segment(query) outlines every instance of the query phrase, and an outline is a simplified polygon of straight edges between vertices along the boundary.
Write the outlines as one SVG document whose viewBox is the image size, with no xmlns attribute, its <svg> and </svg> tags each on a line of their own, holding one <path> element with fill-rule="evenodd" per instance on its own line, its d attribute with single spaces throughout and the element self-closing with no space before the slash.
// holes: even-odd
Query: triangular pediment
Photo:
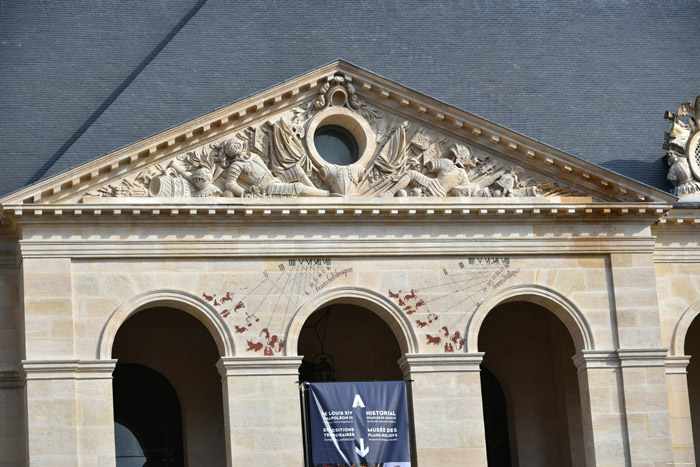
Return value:
<svg viewBox="0 0 700 467">
<path fill-rule="evenodd" d="M 673 197 L 406 88 L 360 68 L 338 61 L 19 191 L 0 200 L 3 205 L 105 203 L 119 199 L 121 203 L 150 201 L 163 204 L 183 202 L 183 198 L 198 198 L 198 202 L 221 204 L 223 199 L 312 197 L 377 198 L 397 197 L 470 199 L 489 198 L 492 203 L 505 198 L 578 199 L 584 202 L 671 202 Z"/>
</svg>

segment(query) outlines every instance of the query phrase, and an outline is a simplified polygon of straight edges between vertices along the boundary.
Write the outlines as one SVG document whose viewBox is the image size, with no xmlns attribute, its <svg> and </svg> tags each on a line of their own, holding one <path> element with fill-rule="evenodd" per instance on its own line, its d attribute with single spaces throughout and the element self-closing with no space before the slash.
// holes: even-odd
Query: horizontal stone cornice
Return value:
<svg viewBox="0 0 700 467">
<path fill-rule="evenodd" d="M 82 379 L 111 379 L 117 360 L 22 360 L 20 367 L 20 376 L 23 381 L 32 380 Z"/>
<path fill-rule="evenodd" d="M 666 374 L 687 374 L 687 367 L 690 362 L 691 356 L 687 356 L 667 356 L 665 359 Z"/>
<path fill-rule="evenodd" d="M 620 253 L 653 253 L 653 239 L 612 237 L 608 238 L 548 238 L 497 239 L 491 238 L 468 239 L 443 238 L 397 239 L 338 239 L 277 241 L 273 246 L 269 239 L 231 240 L 161 240 L 101 241 L 23 241 L 21 253 L 22 258 L 47 258 L 62 257 L 81 258 L 200 257 L 215 257 L 219 258 L 238 257 L 317 256 L 321 254 L 337 256 L 379 256 L 412 255 L 447 256 L 471 254 L 492 255 L 541 255 L 545 252 L 550 255 Z"/>
<path fill-rule="evenodd" d="M 654 263 L 700 263 L 700 250 L 696 245 L 689 248 L 685 247 L 673 247 L 657 246 L 654 251 Z"/>
<path fill-rule="evenodd" d="M 590 369 L 601 369 L 620 368 L 620 361 L 617 352 L 614 350 L 583 350 L 575 354 L 572 358 L 575 365 L 579 371 Z"/>
<path fill-rule="evenodd" d="M 503 203 L 462 203 L 452 200 L 438 199 L 427 201 L 349 199 L 340 202 L 335 200 L 307 203 L 283 198 L 280 203 L 257 199 L 244 200 L 239 204 L 195 204 L 162 206 L 150 204 L 94 204 L 5 207 L 4 215 L 21 228 L 23 239 L 19 241 L 21 257 L 115 257 L 172 256 L 237 257 L 324 253 L 341 256 L 414 254 L 417 250 L 430 255 L 454 255 L 470 250 L 491 254 L 539 254 L 543 251 L 577 254 L 593 254 L 615 252 L 652 252 L 656 244 L 647 227 L 668 207 L 660 205 L 581 204 L 521 203 L 507 200 Z M 322 238 L 300 235 L 277 241 L 273 252 L 268 238 L 258 238 L 249 230 L 247 236 L 236 235 L 242 229 L 277 229 L 281 232 L 316 229 L 320 227 L 342 231 L 340 236 L 326 235 Z M 347 231 L 348 227 L 371 228 L 378 227 L 404 229 L 399 236 L 395 233 L 379 237 L 355 231 Z M 184 225 L 189 227 L 184 238 L 176 237 Z M 612 231 L 599 226 L 620 225 Z M 500 234 L 500 228 L 508 228 L 507 235 Z M 475 228 L 484 230 L 472 236 Z M 109 236 L 102 235 L 105 228 L 110 232 Z M 165 227 L 169 235 L 162 235 Z M 81 229 L 74 236 L 73 229 Z M 123 235 L 116 234 L 125 228 Z"/>
<path fill-rule="evenodd" d="M 580 351 L 571 358 L 579 371 L 583 369 L 621 368 L 638 367 L 664 367 L 668 352 L 668 349 L 619 349 L 615 350 L 588 350 Z"/>
<path fill-rule="evenodd" d="M 303 357 L 299 356 L 280 356 L 274 357 L 222 357 L 217 363 L 217 368 L 222 377 L 245 376 L 298 376 L 298 371 Z"/>
<path fill-rule="evenodd" d="M 413 375 L 421 373 L 439 373 L 462 372 L 479 372 L 484 353 L 479 351 L 478 353 L 462 354 L 406 354 L 399 359 L 399 366 L 405 375 Z"/>
<path fill-rule="evenodd" d="M 661 367 L 665 366 L 665 360 L 668 354 L 668 349 L 619 349 L 617 352 L 621 363 L 621 367 Z"/>
<path fill-rule="evenodd" d="M 664 233 L 697 233 L 700 226 L 700 203 L 676 203 L 672 209 L 663 217 L 658 220 L 655 228 Z"/>
<path fill-rule="evenodd" d="M 327 223 L 332 218 L 334 223 L 345 219 L 355 222 L 362 220 L 373 222 L 377 220 L 409 218 L 413 221 L 428 219 L 433 222 L 441 218 L 453 221 L 457 219 L 485 221 L 508 218 L 508 222 L 566 221 L 587 222 L 614 221 L 652 224 L 664 215 L 673 205 L 665 203 L 602 203 L 584 202 L 556 198 L 502 198 L 486 201 L 482 198 L 426 198 L 422 199 L 406 198 L 323 198 L 302 200 L 285 198 L 272 200 L 251 198 L 247 199 L 213 198 L 203 202 L 196 198 L 173 198 L 157 201 L 152 198 L 98 198 L 91 203 L 67 204 L 37 204 L 3 205 L 3 215 L 8 218 L 28 223 L 33 219 L 89 222 L 90 218 L 130 220 L 136 218 L 141 222 L 149 220 L 204 218 L 211 219 L 242 219 L 249 220 L 254 218 L 286 220 L 291 219 L 322 219 Z"/>
</svg>

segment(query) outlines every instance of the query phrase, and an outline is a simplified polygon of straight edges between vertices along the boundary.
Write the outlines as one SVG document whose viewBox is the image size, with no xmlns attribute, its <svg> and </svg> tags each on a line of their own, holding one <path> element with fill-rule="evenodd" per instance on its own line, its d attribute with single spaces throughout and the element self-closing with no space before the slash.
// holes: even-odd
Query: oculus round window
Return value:
<svg viewBox="0 0 700 467">
<path fill-rule="evenodd" d="M 335 125 L 328 125 L 317 129 L 314 134 L 314 144 L 317 151 L 323 159 L 330 163 L 343 166 L 354 164 L 358 159 L 358 146 L 357 142 L 350 132 L 341 126 Z"/>
<path fill-rule="evenodd" d="M 700 131 L 691 138 L 688 144 L 688 158 L 691 170 L 696 177 L 700 178 Z"/>
</svg>

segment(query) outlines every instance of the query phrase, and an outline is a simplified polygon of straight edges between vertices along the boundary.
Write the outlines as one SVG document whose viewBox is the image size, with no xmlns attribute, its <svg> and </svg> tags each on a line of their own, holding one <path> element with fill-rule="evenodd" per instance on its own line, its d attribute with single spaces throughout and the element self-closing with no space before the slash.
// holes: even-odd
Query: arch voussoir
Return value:
<svg viewBox="0 0 700 467">
<path fill-rule="evenodd" d="M 147 292 L 131 298 L 123 303 L 114 311 L 105 324 L 100 335 L 97 348 L 97 358 L 101 360 L 111 359 L 112 347 L 118 330 L 127 319 L 136 313 L 147 308 L 160 307 L 170 307 L 184 311 L 196 318 L 209 330 L 216 344 L 221 357 L 230 357 L 235 355 L 235 350 L 233 337 L 229 328 L 219 313 L 209 304 L 201 298 L 186 292 L 168 289 L 162 289 Z"/>
<path fill-rule="evenodd" d="M 398 306 L 388 298 L 372 290 L 356 287 L 338 287 L 320 293 L 302 305 L 295 313 L 286 330 L 285 347 L 287 356 L 296 356 L 299 336 L 304 325 L 309 316 L 321 307 L 337 303 L 352 304 L 361 306 L 373 312 L 385 321 L 394 334 L 403 353 L 418 353 L 418 341 L 410 322 L 406 316 Z"/>
<path fill-rule="evenodd" d="M 592 330 L 584 315 L 575 304 L 558 291 L 539 285 L 516 285 L 507 288 L 489 297 L 481 303 L 469 320 L 465 333 L 466 339 L 465 348 L 468 353 L 478 352 L 478 335 L 484 320 L 490 311 L 500 304 L 517 301 L 525 301 L 539 305 L 553 313 L 561 320 L 568 330 L 573 340 L 577 351 L 584 350 L 591 350 L 595 348 Z"/>
</svg>

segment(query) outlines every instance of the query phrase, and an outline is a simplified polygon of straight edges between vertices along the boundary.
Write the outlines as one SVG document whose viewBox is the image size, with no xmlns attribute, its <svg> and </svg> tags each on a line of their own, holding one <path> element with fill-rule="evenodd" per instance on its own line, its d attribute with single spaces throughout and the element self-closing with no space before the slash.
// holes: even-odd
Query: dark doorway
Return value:
<svg viewBox="0 0 700 467">
<path fill-rule="evenodd" d="M 495 376 L 487 368 L 481 365 L 481 382 L 482 400 L 484 416 L 485 432 L 488 465 L 494 467 L 506 466 L 511 466 L 511 462 L 510 443 L 508 433 L 508 419 L 506 399 L 503 389 Z"/>
<path fill-rule="evenodd" d="M 689 364 L 687 368 L 687 379 L 692 431 L 696 459 L 700 459 L 700 319 L 695 318 L 689 327 L 686 335 L 685 344 L 685 355 L 691 356 Z"/>
<path fill-rule="evenodd" d="M 527 302 L 510 302 L 494 308 L 485 319 L 479 333 L 479 350 L 485 352 L 483 366 L 496 378 L 492 379 L 484 371 L 484 421 L 487 437 L 499 443 L 507 439 L 510 447 L 510 463 L 502 458 L 492 463 L 489 455 L 489 466 L 494 467 L 508 466 L 527 467 L 584 467 L 585 461 L 582 415 L 577 373 L 572 358 L 576 351 L 571 335 L 559 318 L 542 306 Z M 507 421 L 507 437 L 503 433 L 504 416 Z M 496 379 L 499 387 L 494 390 Z"/>
<path fill-rule="evenodd" d="M 126 381 L 138 381 L 139 393 L 134 393 L 130 386 L 114 385 L 114 399 L 138 402 L 133 398 L 151 395 L 149 400 L 163 402 L 165 393 L 177 396 L 180 413 L 178 417 L 180 443 L 177 448 L 168 446 L 178 457 L 169 464 L 146 464 L 150 465 L 184 465 L 193 466 L 226 464 L 226 449 L 223 400 L 221 377 L 216 367 L 220 354 L 213 338 L 202 322 L 186 312 L 171 308 L 159 307 L 139 311 L 124 322 L 117 333 L 112 349 L 112 357 L 118 360 L 117 369 L 128 363 L 155 371 L 161 378 L 148 378 L 138 373 Z M 142 435 L 130 425 L 122 424 L 127 429 L 131 429 L 134 435 L 130 446 L 136 448 L 133 438 L 139 439 Z M 175 427 L 169 411 L 168 414 L 168 430 Z M 162 381 L 166 381 L 174 391 L 164 391 Z M 122 394 L 123 391 L 131 392 L 131 396 Z M 165 401 L 173 399 L 169 395 Z M 114 412 L 118 418 L 120 412 Z M 126 434 L 127 430 L 119 429 Z"/>
<path fill-rule="evenodd" d="M 179 400 L 171 384 L 159 373 L 145 366 L 136 364 L 118 364 L 113 374 L 114 412 L 115 421 L 128 429 L 138 441 L 148 467 L 179 467 L 184 465 L 182 429 L 182 418 Z M 132 465 L 138 454 L 128 448 L 129 441 L 125 436 L 116 436 L 117 466 Z"/>
</svg>

